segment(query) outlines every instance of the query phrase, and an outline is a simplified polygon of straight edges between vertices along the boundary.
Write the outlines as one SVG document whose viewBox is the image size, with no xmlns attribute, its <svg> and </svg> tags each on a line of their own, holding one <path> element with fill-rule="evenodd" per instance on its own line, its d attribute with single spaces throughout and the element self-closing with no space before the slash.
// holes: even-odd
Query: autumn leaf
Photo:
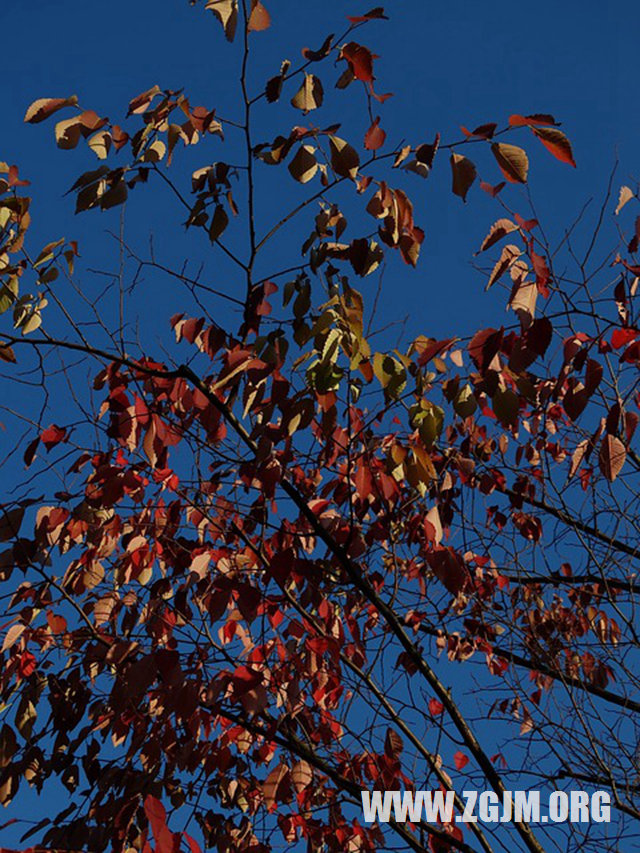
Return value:
<svg viewBox="0 0 640 853">
<path fill-rule="evenodd" d="M 0 542 L 5 542 L 17 536 L 19 532 L 25 512 L 25 508 L 20 506 L 8 511 L 0 508 Z"/>
<path fill-rule="evenodd" d="M 509 244 L 503 248 L 500 258 L 493 268 L 486 286 L 484 290 L 489 290 L 495 282 L 499 280 L 504 273 L 510 268 L 521 255 L 521 252 L 516 245 Z"/>
<path fill-rule="evenodd" d="M 13 348 L 9 345 L 0 341 L 0 361 L 3 361 L 7 363 L 16 363 L 16 357 Z"/>
<path fill-rule="evenodd" d="M 615 210 L 615 215 L 618 215 L 622 209 L 631 199 L 635 197 L 633 191 L 627 186 L 623 185 L 620 189 L 618 202 L 617 206 Z"/>
<path fill-rule="evenodd" d="M 303 83 L 292 99 L 291 104 L 298 109 L 302 110 L 305 114 L 320 107 L 323 102 L 323 89 L 322 84 L 319 78 L 312 74 L 305 74 Z"/>
<path fill-rule="evenodd" d="M 388 727 L 385 742 L 385 754 L 391 758 L 398 758 L 404 750 L 404 744 L 402 738 L 392 729 Z"/>
<path fill-rule="evenodd" d="M 367 150 L 375 151 L 382 147 L 386 138 L 386 132 L 379 126 L 380 118 L 378 115 L 365 135 L 364 141 L 364 145 Z"/>
<path fill-rule="evenodd" d="M 505 143 L 493 143 L 491 147 L 492 152 L 503 174 L 507 180 L 513 183 L 526 183 L 529 163 L 526 153 L 523 149 L 517 146 Z"/>
<path fill-rule="evenodd" d="M 454 762 L 457 770 L 460 771 L 469 763 L 469 758 L 465 754 L 458 750 L 454 755 Z"/>
<path fill-rule="evenodd" d="M 329 136 L 331 160 L 332 168 L 339 177 L 347 177 L 355 179 L 360 163 L 360 159 L 356 150 L 347 141 L 335 136 Z"/>
<path fill-rule="evenodd" d="M 237 24 L 238 16 L 238 4 L 237 0 L 207 0 L 205 9 L 210 10 L 222 24 L 226 38 L 231 42 L 234 40 Z"/>
<path fill-rule="evenodd" d="M 605 477 L 610 482 L 614 482 L 621 470 L 626 460 L 627 453 L 624 445 L 620 439 L 608 433 L 602 441 L 599 457 L 599 461 L 600 469 Z"/>
<path fill-rule="evenodd" d="M 571 143 L 565 134 L 557 128 L 543 127 L 532 127 L 531 130 L 540 140 L 545 147 L 552 153 L 555 158 L 576 168 L 576 164 L 573 155 Z"/>
<path fill-rule="evenodd" d="M 289 164 L 288 168 L 290 173 L 294 179 L 303 184 L 311 180 L 317 172 L 319 167 L 315 154 L 315 148 L 310 145 L 301 145 L 296 154 Z"/>
<path fill-rule="evenodd" d="M 257 31 L 262 31 L 268 28 L 271 22 L 270 14 L 264 6 L 259 0 L 252 0 L 252 9 L 248 23 L 248 29 L 250 32 Z"/>
<path fill-rule="evenodd" d="M 466 197 L 469 190 L 475 180 L 477 175 L 476 168 L 472 161 L 465 157 L 456 153 L 452 153 L 450 159 L 452 171 L 452 190 L 454 194 L 460 197 L 466 203 Z"/>
<path fill-rule="evenodd" d="M 551 125 L 552 126 L 557 124 L 553 116 L 546 114 L 534 114 L 525 116 L 518 114 L 514 114 L 509 117 L 509 124 L 511 127 L 532 126 L 540 125 L 539 126 Z"/>
<path fill-rule="evenodd" d="M 360 16 L 348 16 L 347 19 L 353 25 L 366 22 L 377 19 L 382 19 L 389 20 L 382 7 L 375 7 L 375 8 Z"/>
<path fill-rule="evenodd" d="M 33 102 L 27 110 L 23 122 L 35 124 L 45 120 L 59 110 L 67 106 L 75 106 L 79 103 L 76 94 L 66 98 L 49 98 L 39 99 Z"/>
<path fill-rule="evenodd" d="M 48 451 L 66 439 L 67 433 L 66 428 L 60 427 L 54 424 L 53 424 L 41 433 L 40 438 Z"/>
<path fill-rule="evenodd" d="M 350 42 L 342 48 L 341 55 L 347 62 L 355 79 L 371 84 L 373 81 L 373 60 L 375 57 L 368 48 L 354 42 Z"/>
<path fill-rule="evenodd" d="M 518 230 L 518 226 L 507 218 L 503 218 L 496 221 L 492 226 L 489 232 L 483 241 L 479 250 L 479 252 L 485 251 L 503 238 L 508 234 Z"/>
<path fill-rule="evenodd" d="M 429 711 L 432 716 L 437 716 L 441 715 L 444 711 L 444 705 L 436 699 L 432 698 L 433 699 L 429 700 L 428 707 Z"/>
</svg>

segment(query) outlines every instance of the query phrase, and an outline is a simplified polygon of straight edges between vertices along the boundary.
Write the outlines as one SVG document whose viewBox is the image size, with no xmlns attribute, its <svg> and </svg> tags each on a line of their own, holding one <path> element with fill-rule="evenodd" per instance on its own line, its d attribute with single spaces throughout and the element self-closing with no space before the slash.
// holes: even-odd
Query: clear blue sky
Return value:
<svg viewBox="0 0 640 853">
<path fill-rule="evenodd" d="M 531 154 L 530 183 L 542 217 L 563 229 L 588 197 L 600 198 L 617 150 L 620 157 L 620 180 L 636 169 L 640 122 L 634 94 L 638 70 L 636 6 L 629 0 L 612 4 L 542 1 L 532 5 L 464 1 L 453 4 L 400 0 L 385 5 L 392 19 L 357 35 L 382 56 L 376 65 L 380 90 L 397 93 L 379 110 L 393 139 L 402 136 L 414 143 L 430 140 L 437 130 L 449 141 L 458 138 L 460 123 L 472 128 L 488 120 L 503 123 L 511 112 L 550 112 L 556 116 L 573 142 L 578 171 L 554 161 L 526 131 L 521 137 Z M 79 94 L 82 103 L 111 118 L 122 117 L 130 97 L 154 84 L 187 89 L 194 102 L 217 107 L 221 115 L 236 111 L 231 95 L 234 51 L 225 43 L 211 14 L 182 0 L 113 0 L 108 5 L 72 0 L 3 4 L 0 19 L 5 36 L 3 53 L 5 72 L 0 82 L 3 111 L 0 158 L 20 164 L 22 174 L 32 180 L 39 203 L 35 214 L 44 239 L 64 233 L 85 240 L 102 229 L 116 227 L 118 213 L 73 218 L 73 200 L 60 197 L 79 173 L 97 164 L 92 152 L 65 152 L 54 149 L 52 121 L 35 127 L 21 124 L 25 108 L 35 97 Z M 498 208 L 475 186 L 466 205 L 451 195 L 447 156 L 442 156 L 426 185 L 416 178 L 417 220 L 428 234 L 419 271 L 412 274 L 396 261 L 386 275 L 394 275 L 393 300 L 386 306 L 398 315 L 398 292 L 411 313 L 410 332 L 461 331 L 493 320 L 504 303 L 504 293 L 483 294 L 483 281 L 468 263 Z M 271 0 L 272 30 L 259 35 L 258 79 L 272 75 L 285 55 L 295 61 L 302 46 L 318 47 L 325 35 L 341 26 L 345 15 L 367 11 L 367 2 Z M 140 246 L 152 229 L 161 239 L 165 222 L 153 216 L 153 207 L 142 207 L 152 192 L 128 206 L 129 237 Z M 483 152 L 479 164 L 482 177 L 495 183 L 500 178 L 488 152 Z M 207 257 L 201 241 L 177 246 L 174 231 L 168 231 L 178 255 L 196 251 Z M 451 287 L 465 301 L 452 312 Z M 189 162 L 194 167 L 208 161 L 196 150 Z M 286 180 L 281 192 L 299 190 Z M 513 201 L 520 190 L 509 187 Z"/>
<path fill-rule="evenodd" d="M 531 156 L 530 184 L 542 219 L 559 235 L 589 197 L 601 198 L 617 152 L 621 161 L 618 184 L 639 171 L 640 113 L 637 107 L 638 41 L 637 5 L 628 0 L 611 4 L 590 2 L 491 3 L 462 0 L 454 4 L 399 0 L 385 4 L 392 19 L 361 32 L 358 37 L 382 56 L 376 66 L 380 90 L 397 93 L 379 109 L 387 130 L 416 144 L 431 139 L 438 130 L 446 141 L 459 138 L 459 124 L 474 127 L 491 120 L 503 124 L 510 113 L 554 113 L 573 143 L 578 170 L 558 163 L 531 137 L 523 136 Z M 235 58 L 211 15 L 183 0 L 112 0 L 108 4 L 81 0 L 25 0 L 1 5 L 3 74 L 0 78 L 0 159 L 20 165 L 21 176 L 31 179 L 36 200 L 34 233 L 42 242 L 62 236 L 81 239 L 82 265 L 114 269 L 115 263 L 101 232 L 118 227 L 118 212 L 73 216 L 73 199 L 61 197 L 80 172 L 97 166 L 93 153 L 57 151 L 53 138 L 53 121 L 35 127 L 22 124 L 26 106 L 37 97 L 79 94 L 82 104 L 112 118 L 123 117 L 130 98 L 156 83 L 193 92 L 192 103 L 203 103 L 231 116 L 237 109 L 230 94 Z M 466 205 L 450 193 L 450 172 L 446 157 L 441 157 L 426 184 L 415 177 L 416 219 L 428 232 L 419 269 L 411 272 L 395 258 L 387 271 L 381 308 L 390 320 L 409 314 L 407 333 L 441 335 L 467 332 L 504 318 L 504 294 L 496 289 L 485 295 L 484 280 L 470 265 L 471 257 L 499 209 L 475 186 Z M 345 15 L 366 12 L 374 1 L 265 0 L 275 22 L 272 30 L 259 36 L 258 80 L 274 74 L 284 56 L 296 60 L 302 46 L 318 47 L 327 33 L 339 31 Z M 157 189 L 146 187 L 134 193 L 127 207 L 128 239 L 141 249 L 153 231 L 166 259 L 178 263 L 186 256 L 207 262 L 209 249 L 197 235 L 184 236 L 174 225 L 183 215 L 177 208 L 156 215 Z M 144 293 L 144 297 L 155 310 L 150 331 L 166 335 L 166 316 L 180 308 L 178 291 Z M 484 179 L 497 183 L 499 173 L 486 151 L 479 162 Z M 22 830 L 0 833 L 0 843 L 16 844 Z M 196 149 L 189 161 L 194 168 L 212 160 Z M 300 189 L 286 180 L 281 192 L 295 200 Z M 374 276 L 361 289 L 375 289 Z M 510 187 L 512 201 L 523 191 Z"/>
</svg>

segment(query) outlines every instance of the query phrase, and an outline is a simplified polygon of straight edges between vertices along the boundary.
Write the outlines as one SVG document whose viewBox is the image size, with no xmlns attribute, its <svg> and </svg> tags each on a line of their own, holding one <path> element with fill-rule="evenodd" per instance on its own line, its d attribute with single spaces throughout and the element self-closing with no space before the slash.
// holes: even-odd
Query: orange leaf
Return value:
<svg viewBox="0 0 640 853">
<path fill-rule="evenodd" d="M 569 140 L 565 134 L 557 128 L 545 127 L 536 128 L 532 126 L 531 130 L 541 141 L 546 148 L 560 161 L 572 165 L 575 169 L 576 165 L 573 155 L 571 144 Z"/>
<path fill-rule="evenodd" d="M 248 23 L 248 31 L 261 31 L 265 30 L 270 26 L 271 20 L 269 12 L 259 0 L 252 0 L 252 9 Z"/>
</svg>

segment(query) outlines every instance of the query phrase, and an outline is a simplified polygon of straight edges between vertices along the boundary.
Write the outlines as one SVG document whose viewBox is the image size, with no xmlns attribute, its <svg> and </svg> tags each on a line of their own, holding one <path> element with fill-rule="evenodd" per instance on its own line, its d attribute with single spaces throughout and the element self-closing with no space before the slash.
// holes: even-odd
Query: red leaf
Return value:
<svg viewBox="0 0 640 853">
<path fill-rule="evenodd" d="M 457 751 L 454 756 L 454 762 L 457 770 L 462 770 L 469 762 L 469 758 L 465 754 L 460 751 Z"/>
<path fill-rule="evenodd" d="M 161 829 L 166 826 L 166 810 L 160 801 L 152 795 L 147 795 L 144 804 L 144 808 L 145 814 L 151 826 L 154 837 L 157 842 Z"/>
<path fill-rule="evenodd" d="M 436 716 L 441 715 L 444 711 L 444 705 L 437 700 L 432 698 L 428 704 L 428 710 L 432 716 Z"/>
<path fill-rule="evenodd" d="M 23 678 L 28 678 L 36 669 L 36 659 L 30 652 L 24 651 L 21 655 L 18 662 L 18 671 L 22 679 Z"/>
<path fill-rule="evenodd" d="M 635 329 L 625 328 L 627 329 L 617 329 L 612 333 L 611 344 L 614 349 L 619 349 L 635 340 L 638 333 Z"/>
<path fill-rule="evenodd" d="M 371 84 L 373 81 L 373 60 L 375 57 L 368 48 L 354 42 L 350 42 L 342 48 L 341 57 L 346 59 L 355 78 L 364 82 Z"/>
<path fill-rule="evenodd" d="M 40 439 L 48 451 L 61 442 L 65 440 L 67 433 L 66 429 L 53 424 L 41 433 Z"/>
<path fill-rule="evenodd" d="M 509 125 L 513 127 L 516 126 L 553 125 L 557 124 L 553 116 L 546 114 L 536 114 L 525 116 L 514 114 L 509 117 Z"/>
<path fill-rule="evenodd" d="M 20 180 L 18 176 L 18 168 L 16 165 L 12 165 L 9 167 L 7 180 L 10 188 L 17 187 L 22 187 L 30 185 L 30 181 L 26 180 Z"/>
<path fill-rule="evenodd" d="M 364 142 L 365 149 L 375 151 L 382 147 L 386 138 L 386 134 L 384 130 L 379 127 L 380 118 L 379 116 L 375 118 L 373 123 L 365 135 Z"/>
<path fill-rule="evenodd" d="M 469 352 L 472 358 L 479 370 L 484 371 L 489 365 L 500 349 L 503 339 L 503 329 L 497 330 L 490 328 L 476 332 L 468 347 Z"/>
</svg>

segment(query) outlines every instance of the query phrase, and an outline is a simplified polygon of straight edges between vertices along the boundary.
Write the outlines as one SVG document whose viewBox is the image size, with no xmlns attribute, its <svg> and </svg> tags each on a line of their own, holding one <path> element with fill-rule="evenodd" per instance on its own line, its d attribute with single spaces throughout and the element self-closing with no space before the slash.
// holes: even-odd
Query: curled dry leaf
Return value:
<svg viewBox="0 0 640 853">
<path fill-rule="evenodd" d="M 573 155 L 571 143 L 565 134 L 557 128 L 549 127 L 532 127 L 531 129 L 535 136 L 537 136 L 545 147 L 552 153 L 555 158 L 576 168 L 576 164 Z"/>
<path fill-rule="evenodd" d="M 517 146 L 505 143 L 493 143 L 491 147 L 492 152 L 503 174 L 507 180 L 513 183 L 526 183 L 527 179 L 529 163 L 526 152 L 521 148 Z"/>
<path fill-rule="evenodd" d="M 472 161 L 465 157 L 456 153 L 452 153 L 450 159 L 452 171 L 452 190 L 454 194 L 460 197 L 466 203 L 466 197 L 477 176 L 476 168 Z"/>
<path fill-rule="evenodd" d="M 615 211 L 615 215 L 618 215 L 623 208 L 634 196 L 634 194 L 628 186 L 624 185 L 620 189 L 618 203 Z"/>
</svg>

